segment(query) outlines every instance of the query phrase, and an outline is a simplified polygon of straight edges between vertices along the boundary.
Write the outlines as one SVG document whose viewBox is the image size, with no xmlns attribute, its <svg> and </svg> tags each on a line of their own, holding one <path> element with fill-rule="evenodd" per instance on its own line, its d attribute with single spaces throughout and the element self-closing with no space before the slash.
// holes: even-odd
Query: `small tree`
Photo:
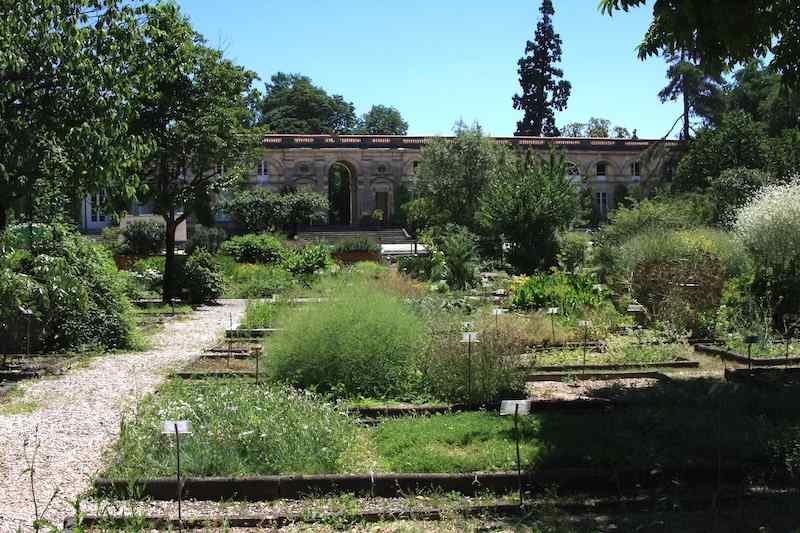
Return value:
<svg viewBox="0 0 800 533">
<path fill-rule="evenodd" d="M 139 112 L 130 129 L 152 140 L 155 147 L 144 167 L 143 187 L 139 192 L 139 200 L 152 202 L 155 212 L 164 218 L 166 225 L 166 252 L 163 297 L 166 301 L 172 297 L 176 275 L 175 256 L 175 235 L 177 227 L 186 220 L 196 199 L 225 188 L 250 169 L 261 140 L 261 133 L 256 129 L 246 129 L 252 122 L 249 105 L 252 98 L 251 87 L 255 74 L 225 60 L 220 52 L 206 47 L 204 41 L 174 4 L 158 4 L 153 10 L 144 25 L 145 38 L 133 60 L 139 88 L 136 100 Z"/>
<path fill-rule="evenodd" d="M 565 110 L 571 90 L 571 83 L 562 79 L 563 71 L 555 65 L 561 62 L 561 38 L 554 30 L 551 19 L 555 12 L 551 0 L 543 0 L 540 11 L 542 17 L 537 26 L 534 36 L 534 41 L 526 41 L 525 54 L 518 62 L 519 81 L 522 89 L 522 95 L 514 95 L 513 102 L 514 109 L 523 110 L 525 114 L 517 124 L 515 135 L 555 136 L 559 134 L 555 124 L 555 111 Z"/>
<path fill-rule="evenodd" d="M 547 160 L 536 160 L 530 152 L 524 157 L 515 159 L 493 178 L 480 200 L 480 218 L 483 228 L 489 233 L 503 236 L 511 245 L 509 261 L 519 270 L 525 273 L 555 265 L 558 248 L 558 232 L 568 228 L 576 218 L 579 210 L 578 186 L 567 174 L 567 165 L 564 155 L 552 152 Z"/>
<path fill-rule="evenodd" d="M 419 228 L 455 223 L 473 230 L 478 226 L 476 216 L 479 205 L 479 197 L 496 171 L 505 148 L 494 145 L 483 135 L 479 126 L 468 128 L 463 124 L 456 124 L 456 137 L 451 143 L 444 139 L 437 139 L 424 147 L 421 160 L 417 170 L 416 187 L 418 198 L 406 209 L 415 226 Z"/>
</svg>

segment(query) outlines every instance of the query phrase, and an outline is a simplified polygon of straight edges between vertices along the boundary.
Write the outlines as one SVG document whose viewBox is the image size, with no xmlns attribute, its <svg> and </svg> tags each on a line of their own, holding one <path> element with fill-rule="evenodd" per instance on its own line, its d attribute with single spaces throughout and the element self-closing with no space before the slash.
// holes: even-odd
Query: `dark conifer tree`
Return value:
<svg viewBox="0 0 800 533">
<path fill-rule="evenodd" d="M 561 111 L 566 108 L 572 85 L 563 79 L 563 71 L 556 66 L 561 60 L 561 37 L 554 31 L 551 19 L 554 9 L 551 0 L 543 0 L 540 10 L 542 17 L 537 26 L 533 41 L 527 41 L 524 56 L 518 60 L 518 71 L 522 94 L 513 95 L 513 108 L 524 111 L 524 118 L 517 123 L 516 135 L 549 136 L 557 136 L 559 132 L 555 124 L 555 110 Z"/>
</svg>

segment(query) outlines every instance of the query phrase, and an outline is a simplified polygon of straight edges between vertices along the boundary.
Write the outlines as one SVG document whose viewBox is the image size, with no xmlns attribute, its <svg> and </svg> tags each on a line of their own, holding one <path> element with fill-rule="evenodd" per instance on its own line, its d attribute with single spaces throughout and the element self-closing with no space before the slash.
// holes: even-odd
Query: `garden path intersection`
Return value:
<svg viewBox="0 0 800 533">
<path fill-rule="evenodd" d="M 34 479 L 39 511 L 43 509 L 56 490 L 56 495 L 44 518 L 57 525 L 74 512 L 71 504 L 77 496 L 90 488 L 91 478 L 106 464 L 107 452 L 119 435 L 121 415 L 131 412 L 135 405 L 164 382 L 168 373 L 192 362 L 232 321 L 236 326 L 242 318 L 245 304 L 244 300 L 222 300 L 221 305 L 200 308 L 187 320 L 174 320 L 165 324 L 164 329 L 149 338 L 152 348 L 144 352 L 110 354 L 93 360 L 87 366 L 73 370 L 60 377 L 21 385 L 22 393 L 15 401 L 30 402 L 37 407 L 33 412 L 13 415 L 0 415 L 0 533 L 30 529 L 35 517 L 24 443 L 28 439 L 28 456 L 32 451 L 37 439 L 39 443 Z"/>
</svg>

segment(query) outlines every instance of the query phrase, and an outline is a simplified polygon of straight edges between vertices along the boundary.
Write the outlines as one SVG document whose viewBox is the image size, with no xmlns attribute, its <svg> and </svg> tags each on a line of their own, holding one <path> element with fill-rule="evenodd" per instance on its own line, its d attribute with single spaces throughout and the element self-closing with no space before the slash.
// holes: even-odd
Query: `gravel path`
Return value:
<svg viewBox="0 0 800 533">
<path fill-rule="evenodd" d="M 33 413 L 14 415 L 0 415 L 0 532 L 30 530 L 35 516 L 28 475 L 24 472 L 28 467 L 24 442 L 29 439 L 28 455 L 36 441 L 34 431 L 38 426 L 38 441 L 40 445 L 36 462 L 35 485 L 40 512 L 54 492 L 59 491 L 45 517 L 58 526 L 73 511 L 71 504 L 78 495 L 89 488 L 91 477 L 104 466 L 107 451 L 118 436 L 120 417 L 164 381 L 167 373 L 190 362 L 227 327 L 232 315 L 234 326 L 240 322 L 244 309 L 244 300 L 226 300 L 219 306 L 201 308 L 188 319 L 170 321 L 157 333 L 149 338 L 153 348 L 148 351 L 108 355 L 95 359 L 86 367 L 73 370 L 58 378 L 33 382 L 21 386 L 23 394 L 14 401 L 34 402 L 37 407 Z"/>
</svg>

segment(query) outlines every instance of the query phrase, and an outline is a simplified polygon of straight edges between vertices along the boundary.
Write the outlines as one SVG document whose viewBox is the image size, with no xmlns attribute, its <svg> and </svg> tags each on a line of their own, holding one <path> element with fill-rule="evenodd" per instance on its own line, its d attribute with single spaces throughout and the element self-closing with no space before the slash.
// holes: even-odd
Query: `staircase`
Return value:
<svg viewBox="0 0 800 533">
<path fill-rule="evenodd" d="M 369 227 L 347 226 L 319 226 L 317 227 L 308 227 L 298 233 L 297 238 L 304 241 L 312 241 L 321 240 L 330 244 L 334 244 L 341 241 L 356 238 L 369 238 L 380 244 L 405 244 L 412 243 L 413 240 L 402 227 Z"/>
</svg>

